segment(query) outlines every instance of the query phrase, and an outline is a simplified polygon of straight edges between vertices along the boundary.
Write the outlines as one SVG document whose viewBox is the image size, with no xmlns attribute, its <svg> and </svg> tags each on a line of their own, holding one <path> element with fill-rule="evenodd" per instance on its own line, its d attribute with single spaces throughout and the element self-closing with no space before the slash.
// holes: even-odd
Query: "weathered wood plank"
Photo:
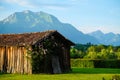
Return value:
<svg viewBox="0 0 120 80">
<path fill-rule="evenodd" d="M 3 72 L 4 59 L 4 55 L 5 51 L 4 49 L 6 48 L 2 47 L 1 48 L 1 63 L 0 68 L 1 66 L 1 72 Z"/>
<path fill-rule="evenodd" d="M 22 73 L 20 74 L 26 73 L 24 74 L 28 73 L 26 74 L 31 74 L 32 72 L 31 64 L 29 60 L 26 56 L 28 56 L 27 51 L 25 47 L 13 46 L 8 46 L 4 47 L 0 47 L 0 70 L 1 72 L 5 72 L 5 70 L 6 69 L 8 70 L 6 72 L 9 73 Z"/>
</svg>

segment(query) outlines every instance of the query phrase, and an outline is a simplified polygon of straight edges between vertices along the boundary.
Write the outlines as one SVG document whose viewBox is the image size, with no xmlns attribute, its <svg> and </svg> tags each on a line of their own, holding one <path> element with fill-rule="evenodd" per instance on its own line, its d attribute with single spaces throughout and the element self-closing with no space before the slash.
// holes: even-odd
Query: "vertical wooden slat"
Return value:
<svg viewBox="0 0 120 80">
<path fill-rule="evenodd" d="M 21 48 L 19 46 L 19 73 L 21 73 Z"/>
<path fill-rule="evenodd" d="M 7 47 L 5 45 L 5 50 L 3 54 L 3 72 L 6 73 L 7 71 L 7 51 L 6 53 Z"/>
<path fill-rule="evenodd" d="M 1 71 L 1 66 L 2 64 L 1 61 L 2 63 L 1 58 L 1 53 L 2 47 L 0 47 L 0 73 Z"/>
<path fill-rule="evenodd" d="M 15 45 L 14 50 L 14 56 L 15 54 L 14 62 L 15 60 L 14 65 L 14 73 L 17 73 L 17 47 Z"/>
<path fill-rule="evenodd" d="M 22 75 L 24 72 L 24 54 L 23 47 L 21 47 L 21 51 L 22 57 L 21 55 L 22 65 L 21 63 L 22 66 L 22 70 L 21 68 Z"/>
<path fill-rule="evenodd" d="M 9 57 L 10 53 L 9 55 L 9 48 L 7 52 L 8 55 L 7 59 L 8 57 L 7 65 L 8 65 L 7 69 L 7 73 L 9 73 L 9 63 L 10 63 L 9 59 L 10 61 Z"/>
<path fill-rule="evenodd" d="M 25 50 L 25 55 L 27 56 L 23 59 L 25 59 L 26 66 L 25 64 L 26 70 L 25 68 L 26 71 L 26 73 L 31 74 L 32 74 L 32 68 L 30 59 L 31 57 L 27 52 L 26 48 Z M 29 45 L 29 50 L 31 50 L 32 49 Z M 29 58 L 26 58 L 27 57 Z"/>
<path fill-rule="evenodd" d="M 10 58 L 10 62 L 9 66 L 10 64 L 10 69 L 9 70 L 11 74 L 12 72 L 12 55 L 10 47 L 9 50 Z"/>
<path fill-rule="evenodd" d="M 0 71 L 2 71 L 3 72 L 5 68 L 7 71 L 7 73 L 21 73 L 21 74 L 25 73 L 26 75 L 26 73 L 31 74 L 32 72 L 32 68 L 31 63 L 29 58 L 28 60 L 26 56 L 29 56 L 30 59 L 30 57 L 27 53 L 27 51 L 25 47 L 13 46 L 7 46 L 5 47 L 0 47 Z"/>
<path fill-rule="evenodd" d="M 13 64 L 11 65 L 13 65 L 12 72 L 15 73 L 15 68 L 14 64 L 15 62 L 14 57 L 15 59 L 14 49 L 14 45 L 12 48 L 11 46 L 12 54 L 13 58 L 12 59 Z"/>
<path fill-rule="evenodd" d="M 2 47 L 1 48 L 1 63 L 0 68 L 1 66 L 1 72 L 3 72 L 4 59 L 4 55 L 5 51 L 4 53 L 5 50 L 4 49 L 6 48 Z"/>
<path fill-rule="evenodd" d="M 26 52 L 26 58 L 27 56 L 26 61 L 26 73 L 29 73 L 29 70 L 28 72 L 29 68 L 28 67 L 29 65 L 28 64 L 29 56 Z"/>
<path fill-rule="evenodd" d="M 11 73 L 13 73 L 13 60 L 14 56 L 13 51 L 11 46 L 10 49 L 11 52 L 10 52 L 12 56 L 11 57 Z"/>
<path fill-rule="evenodd" d="M 10 47 L 10 51 L 11 57 L 11 69 L 10 70 L 12 74 L 13 72 L 13 56 L 12 51 L 12 47 Z"/>
<path fill-rule="evenodd" d="M 24 72 L 26 75 L 27 71 L 27 52 L 25 48 L 24 50 Z"/>
<path fill-rule="evenodd" d="M 20 71 L 20 51 L 18 46 L 18 66 L 17 64 L 18 68 L 18 74 Z"/>
<path fill-rule="evenodd" d="M 0 67 L 0 71 L 3 72 L 4 59 L 4 55 L 5 51 L 4 49 L 6 48 L 2 47 L 1 48 L 0 54 L 1 56 L 0 61 L 1 61 L 0 65 L 1 63 Z"/>
<path fill-rule="evenodd" d="M 3 70 L 3 48 L 1 48 L 1 73 Z"/>
<path fill-rule="evenodd" d="M 19 72 L 19 55 L 18 57 L 19 53 L 19 48 L 17 46 L 17 72 Z"/>
<path fill-rule="evenodd" d="M 13 59 L 13 73 L 15 73 L 15 47 L 13 46 L 12 50 L 13 56 L 14 54 Z"/>
<path fill-rule="evenodd" d="M 22 55 L 21 46 L 20 49 L 20 73 L 22 73 Z"/>
<path fill-rule="evenodd" d="M 7 60 L 7 74 L 9 71 L 9 55 L 8 48 L 6 48 Z"/>
</svg>

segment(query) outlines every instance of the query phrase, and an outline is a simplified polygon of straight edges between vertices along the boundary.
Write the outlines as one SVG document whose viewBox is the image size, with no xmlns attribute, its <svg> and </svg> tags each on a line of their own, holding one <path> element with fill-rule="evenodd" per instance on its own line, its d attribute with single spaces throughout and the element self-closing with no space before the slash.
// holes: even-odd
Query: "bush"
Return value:
<svg viewBox="0 0 120 80">
<path fill-rule="evenodd" d="M 71 59 L 71 67 L 75 67 L 86 68 L 120 68 L 120 63 L 119 65 L 120 61 L 120 60 L 95 60 L 81 59 Z"/>
<path fill-rule="evenodd" d="M 89 68 L 93 68 L 94 66 L 94 65 L 93 61 L 89 60 L 77 59 L 71 59 L 71 67 L 75 67 L 86 68 L 84 67 Z"/>
<path fill-rule="evenodd" d="M 120 63 L 119 65 L 120 61 L 120 60 L 93 60 L 94 64 L 94 67 L 97 68 L 120 68 Z"/>
</svg>

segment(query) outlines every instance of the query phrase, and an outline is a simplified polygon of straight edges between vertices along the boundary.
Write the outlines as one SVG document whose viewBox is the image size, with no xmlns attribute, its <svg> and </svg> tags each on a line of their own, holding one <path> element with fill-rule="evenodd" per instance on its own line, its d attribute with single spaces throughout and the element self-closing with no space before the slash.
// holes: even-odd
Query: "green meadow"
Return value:
<svg viewBox="0 0 120 80">
<path fill-rule="evenodd" d="M 60 74 L 33 74 L 29 75 L 25 74 L 0 74 L 0 80 L 111 80 L 112 76 L 117 75 L 119 75 L 120 77 L 120 69 L 116 69 L 102 68 L 72 68 L 72 71 L 68 73 Z"/>
</svg>

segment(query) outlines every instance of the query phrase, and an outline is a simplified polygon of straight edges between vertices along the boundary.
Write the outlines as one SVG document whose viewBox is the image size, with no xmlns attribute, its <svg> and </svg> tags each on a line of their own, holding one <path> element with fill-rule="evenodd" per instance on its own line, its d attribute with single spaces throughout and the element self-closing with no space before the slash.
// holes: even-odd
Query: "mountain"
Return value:
<svg viewBox="0 0 120 80">
<path fill-rule="evenodd" d="M 89 35 L 96 38 L 101 44 L 109 45 L 113 45 L 117 46 L 120 45 L 120 34 L 115 34 L 111 32 L 109 33 L 104 34 L 102 31 L 98 30 L 96 31 L 95 31 L 91 33 L 87 34 Z"/>
<path fill-rule="evenodd" d="M 0 34 L 17 33 L 33 32 L 36 32 L 48 30 L 56 30 L 66 37 L 67 38 L 76 43 L 80 43 L 84 44 L 90 42 L 96 44 L 98 44 L 99 43 L 96 38 L 93 37 L 86 34 L 84 34 L 76 29 L 75 27 L 70 24 L 66 23 L 63 23 L 59 21 L 56 17 L 50 14 L 43 12 L 34 12 L 27 10 L 26 11 L 20 12 L 16 12 L 13 14 L 4 19 L 5 20 L 0 21 Z"/>
</svg>

